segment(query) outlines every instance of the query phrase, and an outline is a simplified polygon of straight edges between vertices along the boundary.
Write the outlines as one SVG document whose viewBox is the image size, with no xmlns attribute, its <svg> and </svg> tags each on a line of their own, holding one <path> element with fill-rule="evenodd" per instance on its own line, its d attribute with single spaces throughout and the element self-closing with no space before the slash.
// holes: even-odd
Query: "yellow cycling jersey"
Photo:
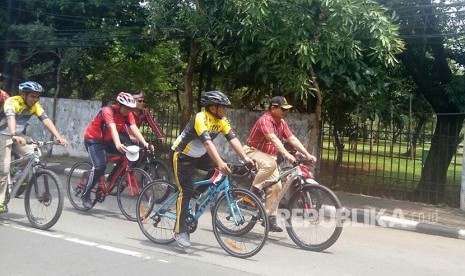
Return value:
<svg viewBox="0 0 465 276">
<path fill-rule="evenodd" d="M 21 96 L 14 96 L 7 99 L 4 104 L 3 108 L 4 116 L 2 116 L 0 124 L 0 133 L 2 134 L 9 135 L 10 133 L 8 129 L 7 124 L 6 118 L 9 116 L 16 116 L 16 133 L 22 133 L 26 125 L 26 124 L 32 115 L 36 116 L 42 121 L 48 117 L 44 110 L 38 101 L 32 107 L 28 107 Z"/>
<path fill-rule="evenodd" d="M 194 158 L 200 157 L 206 153 L 206 149 L 203 143 L 208 140 L 214 140 L 220 132 L 222 133 L 228 141 L 236 137 L 226 117 L 219 119 L 209 112 L 203 110 L 195 115 L 190 121 L 182 132 L 177 138 L 173 144 L 172 149 Z"/>
</svg>

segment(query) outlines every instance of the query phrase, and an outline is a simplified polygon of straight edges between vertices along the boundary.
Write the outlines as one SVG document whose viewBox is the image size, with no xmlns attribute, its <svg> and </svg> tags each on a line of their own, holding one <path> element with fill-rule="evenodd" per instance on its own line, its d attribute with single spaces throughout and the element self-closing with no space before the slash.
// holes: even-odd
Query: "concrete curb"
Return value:
<svg viewBox="0 0 465 276">
<path fill-rule="evenodd" d="M 465 229 L 460 229 L 452 227 L 435 224 L 419 222 L 411 220 L 399 218 L 394 215 L 390 216 L 389 215 L 377 216 L 375 212 L 362 213 L 358 212 L 356 208 L 354 213 L 345 208 L 345 212 L 350 212 L 349 217 L 351 221 L 359 223 L 371 225 L 375 225 L 381 227 L 416 232 L 426 234 L 465 240 Z"/>
</svg>

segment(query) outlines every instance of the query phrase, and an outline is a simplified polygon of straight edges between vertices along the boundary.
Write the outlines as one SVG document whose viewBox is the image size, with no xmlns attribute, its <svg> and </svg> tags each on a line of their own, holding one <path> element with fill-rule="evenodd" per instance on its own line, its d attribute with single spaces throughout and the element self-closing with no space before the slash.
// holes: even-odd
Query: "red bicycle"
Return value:
<svg viewBox="0 0 465 276">
<path fill-rule="evenodd" d="M 97 202 L 102 203 L 110 193 L 111 196 L 113 191 L 116 187 L 116 193 L 118 205 L 123 215 L 130 221 L 136 221 L 136 213 L 137 201 L 143 187 L 151 181 L 149 174 L 140 168 L 131 167 L 131 163 L 125 155 L 121 156 L 116 156 L 112 155 L 107 157 L 107 163 L 113 163 L 113 169 L 107 177 L 102 176 L 95 188 L 91 192 L 91 199 L 94 207 Z M 93 165 L 87 161 L 80 161 L 72 167 L 68 175 L 67 186 L 68 197 L 74 208 L 83 211 L 87 211 L 92 208 L 87 208 L 82 205 L 81 196 L 85 188 L 90 170 Z"/>
</svg>

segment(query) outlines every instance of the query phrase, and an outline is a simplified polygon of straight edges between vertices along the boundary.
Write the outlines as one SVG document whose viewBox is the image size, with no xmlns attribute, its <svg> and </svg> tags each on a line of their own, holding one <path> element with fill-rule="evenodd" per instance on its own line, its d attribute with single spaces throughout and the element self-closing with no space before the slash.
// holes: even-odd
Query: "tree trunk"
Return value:
<svg viewBox="0 0 465 276">
<path fill-rule="evenodd" d="M 464 115 L 454 115 L 444 116 L 438 115 L 436 127 L 432 138 L 431 147 L 427 156 L 422 172 L 421 179 L 416 189 L 415 194 L 417 200 L 428 203 L 433 203 L 444 202 L 443 197 L 445 193 L 445 187 L 449 165 L 454 155 L 461 140 L 461 136 L 460 133 L 464 119 Z"/>
<path fill-rule="evenodd" d="M 193 114 L 193 86 L 194 70 L 198 56 L 198 54 L 200 47 L 200 43 L 194 39 L 191 41 L 188 62 L 184 78 L 185 97 L 185 101 L 183 103 L 183 107 L 180 114 L 180 119 L 179 121 L 180 125 L 180 129 L 184 129 Z"/>
<path fill-rule="evenodd" d="M 52 122 L 56 125 L 56 117 L 58 100 L 58 96 L 60 92 L 61 88 L 61 80 L 62 60 L 62 53 L 61 49 L 58 49 L 56 54 L 58 58 L 58 62 L 56 76 L 56 88 L 53 100 L 52 119 L 51 117 Z M 49 147 L 46 156 L 49 157 L 53 154 L 52 153 L 53 147 Z M 51 136 L 50 140 L 53 140 L 54 138 L 53 134 L 51 134 Z"/>
<path fill-rule="evenodd" d="M 318 138 L 320 134 L 321 121 L 322 105 L 322 95 L 318 84 L 316 75 L 312 66 L 310 69 L 311 78 L 313 87 L 315 91 L 316 100 L 315 111 L 315 116 L 313 120 L 309 114 L 309 121 L 310 127 L 308 144 L 306 149 L 311 153 L 313 153 L 313 147 L 317 144 Z M 319 153 L 320 145 L 317 145 L 317 153 L 315 153 L 318 157 Z"/>
<path fill-rule="evenodd" d="M 409 158 L 414 159 L 416 155 L 416 144 L 417 146 L 419 136 L 423 128 L 426 123 L 427 119 L 425 116 L 421 116 L 416 126 L 413 134 L 411 143 L 409 148 L 405 154 L 405 155 L 411 157 Z"/>
</svg>

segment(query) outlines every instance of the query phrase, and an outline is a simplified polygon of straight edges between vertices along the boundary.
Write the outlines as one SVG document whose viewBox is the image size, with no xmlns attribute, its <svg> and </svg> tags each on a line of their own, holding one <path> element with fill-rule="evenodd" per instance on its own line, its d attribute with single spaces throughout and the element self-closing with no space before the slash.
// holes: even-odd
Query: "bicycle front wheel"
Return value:
<svg viewBox="0 0 465 276">
<path fill-rule="evenodd" d="M 213 226 L 213 231 L 217 240 L 222 248 L 230 255 L 241 258 L 248 258 L 258 253 L 263 247 L 268 236 L 269 228 L 267 214 L 263 205 L 255 195 L 244 189 L 236 188 L 238 189 L 231 189 L 228 194 L 223 194 L 216 202 L 213 212 L 212 222 Z"/>
<path fill-rule="evenodd" d="M 326 249 L 333 245 L 339 237 L 342 231 L 342 206 L 336 195 L 327 187 L 317 184 L 307 184 L 293 194 L 290 199 L 288 205 L 288 216 L 286 229 L 291 239 L 300 247 L 306 250 L 315 251 L 321 251 Z"/>
<path fill-rule="evenodd" d="M 131 168 L 124 173 L 120 180 L 118 184 L 117 191 L 117 199 L 118 205 L 122 213 L 128 220 L 133 221 L 137 221 L 136 215 L 137 201 L 143 187 L 150 183 L 151 179 L 149 175 L 143 170 L 139 168 Z"/>
<path fill-rule="evenodd" d="M 61 216 L 63 208 L 63 195 L 60 181 L 57 175 L 51 171 L 45 170 L 40 170 L 31 178 L 25 192 L 25 208 L 28 219 L 32 225 L 36 228 L 44 230 L 53 226 Z"/>
<path fill-rule="evenodd" d="M 173 234 L 176 217 L 176 202 L 178 191 L 175 185 L 168 182 L 155 180 L 153 181 L 142 190 L 137 203 L 137 218 L 138 224 L 141 230 L 146 237 L 153 242 L 159 244 L 168 244 L 173 242 L 174 238 Z"/>
</svg>

